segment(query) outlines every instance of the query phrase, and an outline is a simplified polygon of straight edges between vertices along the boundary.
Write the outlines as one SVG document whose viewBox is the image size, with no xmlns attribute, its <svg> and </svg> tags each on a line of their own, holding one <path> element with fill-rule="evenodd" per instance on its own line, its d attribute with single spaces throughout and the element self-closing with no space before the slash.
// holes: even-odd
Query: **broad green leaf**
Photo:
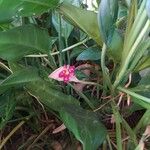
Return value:
<svg viewBox="0 0 150 150">
<path fill-rule="evenodd" d="M 73 48 L 70 54 L 70 59 L 75 58 L 81 53 L 82 53 L 84 49 L 81 47 L 76 47 L 74 48 Z"/>
<path fill-rule="evenodd" d="M 60 4 L 62 2 L 67 2 L 75 6 L 80 6 L 82 4 L 82 0 L 60 0 Z"/>
<path fill-rule="evenodd" d="M 53 13 L 52 20 L 54 26 L 58 33 L 60 29 L 60 26 L 61 28 L 61 36 L 65 38 L 65 40 L 67 40 L 71 33 L 73 29 L 73 26 L 67 22 L 61 17 L 60 18 L 58 12 L 54 12 L 56 13 Z M 61 27 L 60 24 L 60 22 L 61 22 Z M 59 20 L 61 19 L 61 21 Z"/>
<path fill-rule="evenodd" d="M 0 23 L 10 22 L 14 20 L 13 19 L 16 17 L 17 11 L 18 11 L 20 6 L 22 3 L 22 1 L 20 0 L 12 0 L 14 1 L 10 0 L 1 0 L 0 3 L 0 9 L 1 7 L 0 12 Z"/>
<path fill-rule="evenodd" d="M 113 33 L 115 29 L 115 25 L 114 27 L 117 18 L 118 12 L 118 0 L 101 0 L 100 7 L 99 5 L 98 20 L 99 26 L 101 35 L 106 45 L 108 45 L 108 42 L 109 44 L 112 38 Z"/>
<path fill-rule="evenodd" d="M 122 54 L 123 44 L 123 40 L 120 34 L 117 30 L 114 30 L 110 43 L 108 43 L 107 47 L 108 45 L 108 51 L 109 57 L 113 59 L 115 62 L 119 62 L 120 63 L 121 58 Z"/>
<path fill-rule="evenodd" d="M 150 19 L 150 0 L 147 0 L 146 9 L 149 19 Z"/>
<path fill-rule="evenodd" d="M 50 9 L 54 8 L 58 6 L 59 0 L 41 0 L 10 0 L 1 0 L 0 3 L 0 23 L 6 22 L 10 22 L 14 20 L 18 15 L 25 16 L 30 16 L 42 14 L 44 12 L 48 11 Z"/>
<path fill-rule="evenodd" d="M 77 61 L 82 60 L 99 60 L 101 55 L 101 53 L 99 49 L 97 48 L 99 47 L 91 47 L 87 49 L 82 52 L 76 59 Z"/>
<path fill-rule="evenodd" d="M 6 125 L 8 121 L 12 116 L 15 109 L 16 103 L 14 97 L 11 95 L 14 95 L 10 93 L 6 94 L 5 92 L 5 95 L 1 95 L 0 98 L 0 130 Z"/>
<path fill-rule="evenodd" d="M 19 71 L 12 74 L 2 82 L 0 83 L 0 87 L 4 86 L 8 85 L 6 86 L 10 85 L 10 86 L 14 85 L 28 82 L 35 81 L 40 79 L 37 69 L 33 68 L 29 68 L 20 70 Z"/>
<path fill-rule="evenodd" d="M 91 37 L 101 46 L 102 46 L 102 41 L 98 25 L 97 19 L 97 15 L 95 12 L 84 10 L 80 8 L 78 8 L 67 3 L 62 3 L 62 4 L 59 8 L 60 13 L 65 16 L 65 18 L 69 21 L 74 25 L 80 28 L 81 29 Z M 108 46 L 111 57 L 113 57 L 114 60 L 120 60 L 122 50 L 123 42 L 121 35 L 119 34 L 117 30 L 114 30 L 112 33 L 112 38 L 110 35 L 109 39 Z"/>
<path fill-rule="evenodd" d="M 79 105 L 78 101 L 74 98 L 71 96 L 66 95 L 61 92 L 60 91 L 53 88 L 51 86 L 49 83 L 43 80 L 39 80 L 39 81 L 28 83 L 26 86 L 27 90 L 31 93 L 37 97 L 38 97 L 38 99 L 48 107 L 53 110 L 58 111 L 59 111 L 64 104 L 66 104 L 70 103 L 75 105 Z"/>
<path fill-rule="evenodd" d="M 43 13 L 49 10 L 50 9 L 56 8 L 58 6 L 59 2 L 59 0 L 41 0 L 43 1 L 39 0 L 22 0 L 23 3 L 22 4 L 20 7 L 19 15 L 24 16 L 29 16 L 38 15 Z"/>
<path fill-rule="evenodd" d="M 123 42 L 122 38 L 120 34 L 116 28 L 115 25 L 118 13 L 118 0 L 102 0 L 99 7 L 98 18 L 99 30 L 100 34 L 103 39 L 103 41 L 107 46 L 109 50 L 108 52 L 110 56 L 111 57 L 112 57 L 114 61 L 120 61 L 121 56 L 122 54 Z"/>
<path fill-rule="evenodd" d="M 7 77 L 9 78 L 7 78 L 0 83 L 0 94 L 5 92 L 7 90 L 12 87 L 16 87 L 21 86 L 21 85 L 32 81 L 36 81 L 40 79 L 38 72 L 35 68 L 29 68 L 27 69 L 22 69 L 18 71 L 17 71 L 9 76 Z"/>
<path fill-rule="evenodd" d="M 98 25 L 97 20 L 97 14 L 94 12 L 89 11 L 85 10 L 82 9 L 74 6 L 65 2 L 64 3 L 63 2 L 59 8 L 59 12 L 68 20 L 74 25 L 80 28 L 81 29 L 91 37 L 100 45 L 102 45 L 101 37 L 100 37 Z"/>
<path fill-rule="evenodd" d="M 87 111 L 81 108 L 82 107 L 75 106 L 71 104 L 72 105 L 65 105 L 62 110 L 61 109 L 60 115 L 63 120 L 64 124 L 68 127 L 68 129 L 72 131 L 77 139 L 83 144 L 83 149 L 86 150 L 95 150 L 102 144 L 106 137 L 107 133 L 105 128 L 100 122 L 98 118 L 93 112 Z"/>
<path fill-rule="evenodd" d="M 11 29 L 12 30 L 5 31 L 0 33 L 0 58 L 2 58 L 8 60 L 15 60 L 20 58 L 28 54 L 30 54 L 34 52 L 36 53 L 39 52 L 44 53 L 48 53 L 49 46 L 49 38 L 47 30 L 41 29 L 32 25 L 25 25 L 27 26 L 23 26 Z"/>
<path fill-rule="evenodd" d="M 65 126 L 71 131 L 72 131 L 76 138 L 81 141 L 82 145 L 83 143 L 84 150 L 89 150 L 98 148 L 98 146 L 102 143 L 106 136 L 106 130 L 103 125 L 99 122 L 99 120 L 94 113 L 83 109 L 81 107 L 79 104 L 78 100 L 69 95 L 66 95 L 59 91 L 52 88 L 51 87 L 46 81 L 40 80 L 39 81 L 30 83 L 25 86 L 29 93 L 30 93 L 44 104 L 50 109 L 57 111 L 60 115 L 60 119 L 64 122 Z"/>
</svg>

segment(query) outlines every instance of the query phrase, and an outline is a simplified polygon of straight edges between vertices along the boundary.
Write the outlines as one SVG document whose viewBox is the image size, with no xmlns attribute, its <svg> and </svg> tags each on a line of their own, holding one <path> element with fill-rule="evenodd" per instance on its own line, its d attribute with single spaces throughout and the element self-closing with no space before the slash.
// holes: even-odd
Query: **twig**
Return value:
<svg viewBox="0 0 150 150">
<path fill-rule="evenodd" d="M 27 121 L 25 121 L 24 120 L 22 121 L 9 133 L 5 138 L 0 145 L 0 150 L 1 150 L 6 143 L 17 130 Z M 28 118 L 26 118 L 26 120 L 30 119 Z"/>
</svg>

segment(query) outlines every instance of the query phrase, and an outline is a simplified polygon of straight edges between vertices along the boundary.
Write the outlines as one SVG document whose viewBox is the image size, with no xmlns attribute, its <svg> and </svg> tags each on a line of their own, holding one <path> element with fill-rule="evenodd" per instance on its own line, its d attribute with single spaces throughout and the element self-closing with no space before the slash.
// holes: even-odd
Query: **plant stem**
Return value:
<svg viewBox="0 0 150 150">
<path fill-rule="evenodd" d="M 69 51 L 67 51 L 67 64 L 70 64 L 70 58 Z M 68 41 L 69 40 L 65 39 L 65 44 L 67 48 L 68 46 Z"/>
<path fill-rule="evenodd" d="M 112 86 L 109 75 L 108 74 L 108 70 L 105 64 L 106 51 L 107 49 L 105 42 L 103 45 L 101 56 L 101 65 L 103 76 L 103 86 L 107 85 L 111 91 L 112 87 Z"/>
<path fill-rule="evenodd" d="M 62 66 L 63 64 L 63 59 L 62 50 L 62 46 L 61 41 L 62 43 L 61 38 L 62 33 L 61 30 L 62 30 L 61 27 L 62 29 L 61 24 L 61 15 L 59 13 L 59 30 L 58 35 L 59 33 L 58 37 L 59 35 L 59 51 L 60 55 L 59 60 L 59 66 Z"/>
<path fill-rule="evenodd" d="M 92 110 L 94 110 L 95 107 L 94 106 L 91 102 L 86 96 L 87 95 L 85 95 L 73 86 L 72 84 L 68 83 L 68 85 L 70 85 L 79 95 L 80 96 L 82 97 Z"/>
<path fill-rule="evenodd" d="M 15 132 L 26 122 L 24 121 L 22 121 L 12 130 L 2 142 L 0 145 L 0 150 L 1 150 L 6 143 Z M 29 118 L 26 118 L 27 121 Z"/>
<path fill-rule="evenodd" d="M 121 123 L 120 125 L 121 121 L 121 120 L 119 112 L 117 109 L 116 105 L 114 101 L 114 99 L 111 103 L 111 105 L 115 119 L 116 129 L 116 133 L 117 147 L 118 150 L 122 150 L 122 143 L 121 128 Z"/>
<path fill-rule="evenodd" d="M 61 51 L 62 53 L 65 52 L 66 52 L 78 46 L 83 44 L 92 38 L 88 38 L 84 39 L 84 40 L 77 43 L 66 48 Z M 45 57 L 49 56 L 46 54 L 42 54 L 40 55 L 28 55 L 24 57 Z M 57 55 L 61 53 L 58 51 L 56 52 L 54 52 L 49 55 L 52 55 L 52 56 Z"/>
<path fill-rule="evenodd" d="M 107 139 L 108 145 L 110 150 L 113 150 L 110 139 L 109 135 L 107 135 Z"/>
</svg>

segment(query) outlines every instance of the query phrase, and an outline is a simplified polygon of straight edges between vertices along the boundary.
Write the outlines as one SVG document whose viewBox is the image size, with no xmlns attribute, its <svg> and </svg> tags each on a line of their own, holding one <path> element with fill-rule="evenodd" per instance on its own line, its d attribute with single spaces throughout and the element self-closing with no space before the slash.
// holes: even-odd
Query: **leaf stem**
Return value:
<svg viewBox="0 0 150 150">
<path fill-rule="evenodd" d="M 105 64 L 105 60 L 107 48 L 105 42 L 103 45 L 101 56 L 101 65 L 103 76 L 103 85 L 104 87 L 106 82 L 106 85 L 110 88 L 108 89 L 112 89 L 112 86 L 110 78 L 108 74 L 108 70 Z"/>
<path fill-rule="evenodd" d="M 66 48 L 61 51 L 62 53 L 65 52 L 66 52 L 78 46 L 83 44 L 92 38 L 88 38 L 84 39 L 84 40 L 77 43 Z M 48 57 L 48 55 L 46 54 L 41 54 L 39 55 L 28 55 L 24 57 Z M 58 51 L 56 52 L 50 53 L 51 56 L 54 56 L 60 54 L 60 52 Z"/>
<path fill-rule="evenodd" d="M 62 34 L 61 30 L 62 30 L 61 22 L 62 24 L 61 19 L 61 15 L 59 13 L 59 30 L 58 34 L 59 44 L 59 51 L 60 55 L 59 60 L 59 66 L 62 66 L 63 64 L 63 60 L 62 49 L 62 45 L 61 41 L 62 43 L 61 38 Z"/>
<path fill-rule="evenodd" d="M 4 64 L 5 63 L 0 62 L 0 67 L 6 70 L 7 71 L 12 74 L 13 73 L 11 69 Z"/>
<path fill-rule="evenodd" d="M 111 102 L 111 105 L 115 119 L 116 129 L 116 133 L 117 147 L 118 150 L 122 150 L 122 143 L 121 128 L 121 120 L 119 112 L 115 103 L 114 100 Z"/>
<path fill-rule="evenodd" d="M 68 82 L 69 87 L 70 85 L 72 89 L 73 88 L 79 95 L 80 96 L 82 97 L 92 110 L 94 110 L 95 107 L 94 106 L 91 102 L 86 96 L 86 95 L 81 92 L 71 84 L 69 83 Z"/>
</svg>

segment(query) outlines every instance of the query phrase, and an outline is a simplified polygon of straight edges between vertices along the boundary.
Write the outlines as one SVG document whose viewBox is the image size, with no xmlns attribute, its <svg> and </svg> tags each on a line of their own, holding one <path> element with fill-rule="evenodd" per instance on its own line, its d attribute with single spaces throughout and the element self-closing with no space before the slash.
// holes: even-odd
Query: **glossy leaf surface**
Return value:
<svg viewBox="0 0 150 150">
<path fill-rule="evenodd" d="M 106 45 L 110 42 L 111 38 L 115 28 L 115 23 L 117 18 L 118 10 L 118 1 L 116 0 L 101 0 L 100 7 L 99 5 L 98 20 L 99 26 L 101 35 Z"/>
<path fill-rule="evenodd" d="M 80 28 L 96 41 L 99 45 L 102 45 L 101 37 L 100 37 L 98 25 L 97 20 L 97 14 L 93 12 L 81 9 L 82 8 L 79 8 L 67 3 L 63 3 L 59 8 L 60 13 L 65 16 L 65 18 L 69 21 L 74 25 L 79 27 Z"/>
<path fill-rule="evenodd" d="M 95 114 L 92 112 L 82 109 L 77 99 L 76 99 L 71 96 L 66 95 L 61 92 L 57 90 L 52 89 L 50 85 L 44 81 L 40 81 L 36 82 L 33 82 L 27 85 L 26 87 L 30 93 L 36 97 L 44 104 L 50 109 L 57 111 L 60 115 L 60 119 L 64 122 L 65 126 L 71 131 L 72 131 L 76 138 L 83 144 L 84 150 L 89 150 L 98 148 L 99 145 L 103 142 L 105 138 L 107 133 L 105 128 L 99 121 Z"/>
<path fill-rule="evenodd" d="M 150 19 L 150 0 L 147 0 L 146 8 L 149 19 Z"/>
<path fill-rule="evenodd" d="M 75 59 L 79 61 L 80 60 L 99 60 L 101 55 L 101 54 L 100 50 L 96 47 L 93 47 L 89 48 L 83 51 L 83 52 Z"/>
<path fill-rule="evenodd" d="M 49 10 L 50 9 L 54 8 L 58 6 L 59 0 L 41 0 L 12 0 L 1 0 L 0 5 L 0 23 L 5 23 L 13 21 L 14 19 L 20 15 L 23 16 L 29 16 L 38 15 Z"/>
<path fill-rule="evenodd" d="M 49 38 L 48 33 L 46 30 L 36 27 L 32 25 L 27 25 L 25 26 L 17 27 L 7 31 L 3 32 L 0 33 L 0 58 L 2 58 L 8 60 L 15 60 L 20 58 L 28 54 L 32 54 L 34 52 L 48 53 L 49 43 Z"/>
</svg>

